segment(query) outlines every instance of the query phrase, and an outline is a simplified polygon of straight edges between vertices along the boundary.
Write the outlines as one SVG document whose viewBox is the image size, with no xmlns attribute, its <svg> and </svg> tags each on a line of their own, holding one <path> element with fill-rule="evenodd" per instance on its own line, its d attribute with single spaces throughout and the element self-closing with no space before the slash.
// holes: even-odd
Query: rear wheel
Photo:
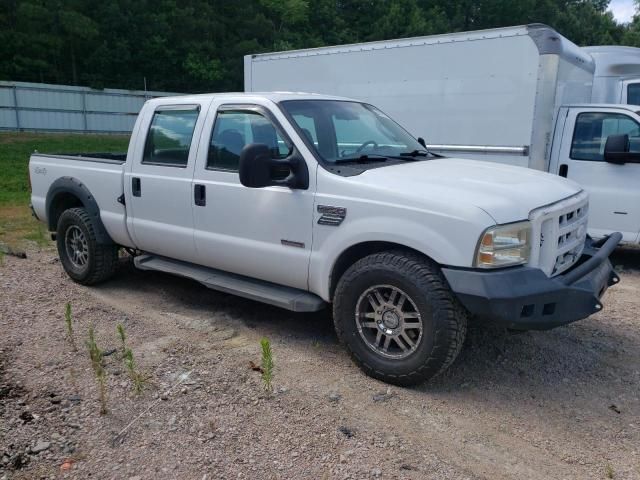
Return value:
<svg viewBox="0 0 640 480">
<path fill-rule="evenodd" d="M 63 212 L 58 221 L 57 232 L 57 246 L 60 259 L 64 269 L 71 279 L 81 284 L 89 285 L 101 282 L 112 276 L 116 269 L 118 257 L 118 247 L 114 244 L 100 244 L 96 242 L 95 227 L 93 221 L 84 208 L 72 208 Z"/>
<path fill-rule="evenodd" d="M 334 321 L 337 334 L 361 369 L 370 376 L 387 382 L 405 386 L 423 382 L 435 376 L 447 368 L 456 358 L 464 341 L 467 323 L 467 313 L 450 290 L 437 265 L 425 258 L 411 252 L 394 251 L 374 254 L 361 259 L 348 269 L 338 283 L 334 298 Z"/>
</svg>

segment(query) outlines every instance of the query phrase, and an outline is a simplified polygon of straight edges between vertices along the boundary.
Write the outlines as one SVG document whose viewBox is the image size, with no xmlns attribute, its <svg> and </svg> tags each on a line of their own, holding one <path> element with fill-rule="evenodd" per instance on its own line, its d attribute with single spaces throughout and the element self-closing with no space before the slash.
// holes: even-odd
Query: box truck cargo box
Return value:
<svg viewBox="0 0 640 480">
<path fill-rule="evenodd" d="M 616 103 L 640 105 L 640 48 L 621 46 L 596 46 L 592 47 L 583 47 L 584 51 L 591 55 L 595 62 L 595 71 L 592 98 L 592 103 Z"/>
<path fill-rule="evenodd" d="M 245 90 L 249 92 L 270 91 L 299 91 L 353 97 L 376 105 L 406 126 L 413 135 L 425 139 L 429 150 L 442 154 L 516 165 L 554 173 L 575 180 L 591 194 L 589 233 L 596 238 L 617 230 L 623 232 L 623 242 L 637 243 L 640 232 L 640 107 L 617 104 L 591 104 L 596 62 L 591 54 L 546 25 L 535 24 L 506 28 L 245 56 Z"/>
</svg>

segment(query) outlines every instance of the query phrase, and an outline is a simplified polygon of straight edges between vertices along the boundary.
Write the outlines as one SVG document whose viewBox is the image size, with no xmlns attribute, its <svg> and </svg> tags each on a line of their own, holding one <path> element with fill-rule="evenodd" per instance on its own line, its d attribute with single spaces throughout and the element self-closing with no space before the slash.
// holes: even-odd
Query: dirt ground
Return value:
<svg viewBox="0 0 640 480">
<path fill-rule="evenodd" d="M 66 278 L 52 249 L 28 251 L 27 260 L 6 256 L 0 269 L 0 479 L 74 478 L 127 479 L 353 479 L 376 478 L 429 479 L 640 479 L 640 250 L 620 250 L 614 259 L 623 281 L 605 294 L 605 310 L 586 320 L 548 332 L 531 332 L 515 335 L 501 330 L 472 326 L 460 358 L 444 376 L 412 390 L 391 387 L 363 375 L 336 341 L 329 313 L 296 314 L 209 290 L 194 282 L 158 273 L 136 271 L 125 258 L 115 279 L 95 288 L 80 287 Z M 97 386 L 85 344 L 90 324 L 95 326 L 98 346 L 108 352 L 119 347 L 116 324 L 123 323 L 138 367 L 148 378 L 142 394 L 135 395 L 119 351 L 105 357 L 108 414 L 100 416 Z M 249 369 L 249 361 L 260 362 L 260 338 L 270 338 L 275 360 L 274 394 L 265 395 L 259 373 Z M 64 326 L 65 303 L 71 303 L 77 351 L 73 351 Z"/>
</svg>

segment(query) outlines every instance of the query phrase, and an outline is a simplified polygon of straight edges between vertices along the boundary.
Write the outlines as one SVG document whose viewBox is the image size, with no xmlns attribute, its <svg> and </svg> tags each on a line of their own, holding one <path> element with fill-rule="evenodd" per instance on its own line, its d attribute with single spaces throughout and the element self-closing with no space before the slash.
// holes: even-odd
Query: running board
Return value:
<svg viewBox="0 0 640 480">
<path fill-rule="evenodd" d="M 197 281 L 209 288 L 279 307 L 296 312 L 311 312 L 318 311 L 324 308 L 326 304 L 320 297 L 309 292 L 264 281 L 238 275 L 189 263 L 154 255 L 144 254 L 134 258 L 135 266 L 142 270 L 160 271 L 192 279 Z"/>
</svg>

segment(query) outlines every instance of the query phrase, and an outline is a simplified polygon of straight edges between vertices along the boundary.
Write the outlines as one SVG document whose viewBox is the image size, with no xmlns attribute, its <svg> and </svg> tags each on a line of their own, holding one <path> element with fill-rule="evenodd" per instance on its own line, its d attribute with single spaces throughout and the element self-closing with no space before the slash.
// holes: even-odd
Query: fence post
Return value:
<svg viewBox="0 0 640 480">
<path fill-rule="evenodd" d="M 17 130 L 21 130 L 20 122 L 19 109 L 17 93 L 17 86 L 13 84 L 13 93 L 14 105 L 16 120 L 16 128 Z"/>
<path fill-rule="evenodd" d="M 82 101 L 83 119 L 84 131 L 86 132 L 88 129 L 87 115 L 86 106 L 86 91 L 83 90 L 82 95 Z"/>
</svg>

